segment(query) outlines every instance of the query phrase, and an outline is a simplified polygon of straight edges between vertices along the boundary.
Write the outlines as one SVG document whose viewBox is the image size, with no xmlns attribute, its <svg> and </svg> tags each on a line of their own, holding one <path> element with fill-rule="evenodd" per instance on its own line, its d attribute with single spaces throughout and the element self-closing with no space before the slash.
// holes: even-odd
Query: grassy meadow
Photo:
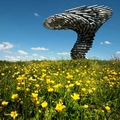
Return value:
<svg viewBox="0 0 120 120">
<path fill-rule="evenodd" d="M 120 60 L 87 60 L 61 60 L 53 61 L 49 60 L 39 61 L 24 61 L 14 62 L 0 61 L 0 120 L 14 120 L 12 119 L 21 120 L 120 120 Z"/>
</svg>

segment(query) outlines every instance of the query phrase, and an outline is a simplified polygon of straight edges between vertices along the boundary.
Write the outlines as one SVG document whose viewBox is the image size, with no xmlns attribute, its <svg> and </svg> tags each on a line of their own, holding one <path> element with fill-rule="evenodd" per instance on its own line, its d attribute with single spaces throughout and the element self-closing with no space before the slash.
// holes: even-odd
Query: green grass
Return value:
<svg viewBox="0 0 120 120">
<path fill-rule="evenodd" d="M 64 60 L 52 61 L 48 60 L 40 61 L 9 62 L 5 61 L 0 61 L 0 120 L 10 120 L 14 119 L 21 120 L 119 120 L 120 118 L 120 60 L 111 59 L 111 60 L 69 60 Z"/>
</svg>

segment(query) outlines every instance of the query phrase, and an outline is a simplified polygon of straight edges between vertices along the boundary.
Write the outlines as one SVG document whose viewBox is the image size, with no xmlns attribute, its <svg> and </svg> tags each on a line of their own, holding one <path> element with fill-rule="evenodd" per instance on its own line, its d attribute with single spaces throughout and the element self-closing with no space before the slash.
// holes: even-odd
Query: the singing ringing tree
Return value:
<svg viewBox="0 0 120 120">
<path fill-rule="evenodd" d="M 67 10 L 63 13 L 59 14 L 56 14 L 46 19 L 45 20 L 43 23 L 44 26 L 50 29 L 59 29 L 57 30 L 66 29 L 70 29 L 76 32 L 78 37 L 76 42 L 71 50 L 71 58 L 74 59 L 85 58 L 85 56 L 88 51 L 92 46 L 92 45 L 94 38 L 95 34 L 97 31 L 103 24 L 105 22 L 112 16 L 112 10 L 110 8 L 103 6 L 93 5 L 95 6 L 83 6 Z"/>
</svg>

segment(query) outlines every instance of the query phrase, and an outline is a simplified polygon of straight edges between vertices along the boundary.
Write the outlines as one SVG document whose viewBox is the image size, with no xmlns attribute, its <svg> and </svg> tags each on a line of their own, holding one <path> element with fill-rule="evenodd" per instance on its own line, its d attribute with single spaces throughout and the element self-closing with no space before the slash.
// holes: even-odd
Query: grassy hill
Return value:
<svg viewBox="0 0 120 120">
<path fill-rule="evenodd" d="M 120 59 L 114 60 L 67 60 L 49 61 L 51 60 L 37 61 L 24 61 L 14 62 L 0 61 L 0 120 L 6 120 L 6 119 L 10 120 L 14 119 L 21 120 L 119 120 L 120 118 Z"/>
</svg>

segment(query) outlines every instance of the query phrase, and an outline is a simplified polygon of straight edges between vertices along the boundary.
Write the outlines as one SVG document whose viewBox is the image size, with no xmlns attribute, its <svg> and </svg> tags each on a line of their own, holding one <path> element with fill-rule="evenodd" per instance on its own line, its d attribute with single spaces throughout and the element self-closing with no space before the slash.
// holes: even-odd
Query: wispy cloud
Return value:
<svg viewBox="0 0 120 120">
<path fill-rule="evenodd" d="M 105 42 L 100 42 L 100 44 L 111 44 L 111 42 L 107 41 L 103 41 Z"/>
<path fill-rule="evenodd" d="M 44 56 L 40 56 L 40 60 L 48 59 L 48 58 Z"/>
<path fill-rule="evenodd" d="M 107 41 L 105 41 L 105 44 L 111 44 L 111 42 Z"/>
<path fill-rule="evenodd" d="M 8 42 L 2 42 L 2 44 L 0 44 L 0 50 L 6 50 L 10 49 L 14 47 L 14 45 Z"/>
<path fill-rule="evenodd" d="M 10 54 L 13 52 L 6 50 L 3 51 Z"/>
<path fill-rule="evenodd" d="M 29 56 L 5 56 L 5 60 L 10 61 L 16 61 L 25 60 L 29 60 L 33 57 Z"/>
<path fill-rule="evenodd" d="M 38 17 L 40 15 L 38 13 L 34 13 L 34 15 Z"/>
<path fill-rule="evenodd" d="M 120 54 L 120 51 L 117 51 L 116 54 Z"/>
<path fill-rule="evenodd" d="M 28 54 L 28 53 L 22 50 L 18 50 L 18 53 L 22 54 L 20 55 L 24 55 Z"/>
<path fill-rule="evenodd" d="M 34 47 L 36 48 L 33 47 L 30 49 L 35 50 L 50 50 L 48 48 L 40 47 Z"/>
<path fill-rule="evenodd" d="M 58 52 L 60 53 L 56 53 L 59 55 L 70 55 L 70 52 Z"/>
<path fill-rule="evenodd" d="M 38 56 L 38 54 L 32 54 L 32 56 Z"/>
<path fill-rule="evenodd" d="M 9 61 L 19 61 L 20 59 L 19 58 L 21 57 L 16 56 L 18 57 L 10 56 L 5 56 L 5 59 Z"/>
</svg>

